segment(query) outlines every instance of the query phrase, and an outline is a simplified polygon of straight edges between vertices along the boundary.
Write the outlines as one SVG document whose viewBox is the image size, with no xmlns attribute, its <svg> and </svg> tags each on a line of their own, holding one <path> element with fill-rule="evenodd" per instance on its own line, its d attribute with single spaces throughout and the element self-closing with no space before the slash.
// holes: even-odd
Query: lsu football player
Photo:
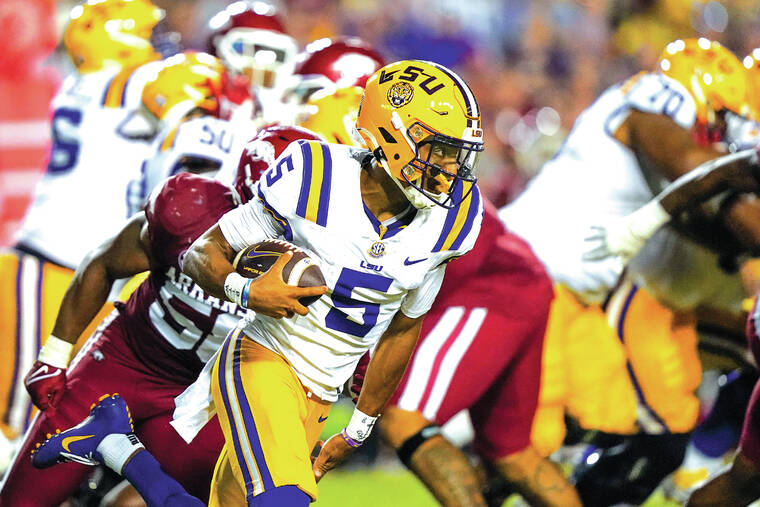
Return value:
<svg viewBox="0 0 760 507">
<path fill-rule="evenodd" d="M 676 180 L 654 199 L 634 212 L 608 224 L 598 224 L 596 233 L 588 238 L 589 246 L 588 257 L 599 259 L 616 256 L 627 262 L 634 258 L 656 232 L 695 203 L 703 203 L 728 190 L 736 195 L 723 212 L 723 221 L 733 231 L 743 247 L 754 254 L 760 251 L 760 227 L 756 218 L 759 213 L 755 197 L 760 193 L 758 145 L 705 163 Z M 723 504 L 729 505 L 747 505 L 760 498 L 758 483 L 760 476 L 760 432 L 758 425 L 760 410 L 758 382 L 756 383 L 746 413 L 737 453 L 730 468 L 696 489 L 690 497 L 686 505 L 695 506 Z M 746 324 L 746 336 L 750 350 L 756 363 L 760 360 L 760 313 L 756 294 Z M 750 55 L 743 62 L 750 72 L 750 90 L 756 89 L 760 83 L 756 58 Z M 736 128 L 747 129 L 758 128 L 754 125 L 740 124 Z M 751 92 L 750 99 L 756 101 L 757 97 Z"/>
<path fill-rule="evenodd" d="M 256 199 L 230 213 L 194 243 L 183 257 L 183 270 L 213 295 L 240 303 L 256 312 L 255 317 L 243 320 L 222 347 L 211 372 L 211 391 L 226 443 L 217 465 L 209 505 L 307 505 L 317 497 L 316 482 L 365 440 L 400 379 L 419 334 L 421 320 L 438 292 L 447 262 L 469 251 L 478 235 L 483 207 L 475 181 L 475 165 L 483 144 L 480 114 L 474 95 L 462 79 L 445 67 L 429 62 L 403 61 L 385 66 L 368 80 L 356 125 L 369 151 L 312 141 L 292 143 L 256 183 Z M 61 458 L 61 442 L 81 431 L 98 431 L 72 453 L 88 453 L 85 447 L 98 448 L 93 457 L 126 474 L 133 465 L 156 470 L 148 453 L 137 442 L 113 461 L 107 449 L 130 441 L 128 415 L 122 399 L 110 396 L 97 405 L 89 421 L 48 440 L 35 456 L 38 465 L 51 465 Z M 306 250 L 321 266 L 328 286 L 303 288 L 284 285 L 279 271 L 290 256 L 285 253 L 268 273 L 253 281 L 235 274 L 231 264 L 235 251 L 266 238 L 283 238 Z M 312 467 L 309 456 L 333 402 L 364 352 L 376 344 L 359 399 L 349 426 L 326 442 Z M 129 477 L 139 490 L 178 498 L 174 480 L 156 473 L 151 478 Z M 308 308 L 299 304 L 298 296 L 323 295 Z"/>
<path fill-rule="evenodd" d="M 254 118 L 257 113 L 257 102 L 245 81 L 229 79 L 219 59 L 206 53 L 185 52 L 166 59 L 161 70 L 145 85 L 142 96 L 142 104 L 147 116 L 159 131 L 152 145 L 153 154 L 141 164 L 140 176 L 130 183 L 128 198 L 131 212 L 136 213 L 142 208 L 153 189 L 163 180 L 180 172 L 211 175 L 218 172 L 228 175 L 227 183 L 232 183 L 243 148 L 256 132 Z"/>
<path fill-rule="evenodd" d="M 240 0 L 230 4 L 211 18 L 208 23 L 209 34 L 207 51 L 220 59 L 226 68 L 231 79 L 243 77 L 251 84 L 253 93 L 261 100 L 263 120 L 267 123 L 281 123 L 282 96 L 295 67 L 298 47 L 295 39 L 286 32 L 276 7 L 269 3 L 257 0 Z"/>
<path fill-rule="evenodd" d="M 737 315 L 744 293 L 738 277 L 719 268 L 719 255 L 668 229 L 653 237 L 630 265 L 625 276 L 620 258 L 593 260 L 584 257 L 589 226 L 613 220 L 645 204 L 670 181 L 704 163 L 722 156 L 728 148 L 758 141 L 747 135 L 756 115 L 749 102 L 747 73 L 739 60 L 727 48 L 706 39 L 677 40 L 666 47 L 657 72 L 643 72 L 609 89 L 580 115 L 563 146 L 518 199 L 499 212 L 507 226 L 526 239 L 547 268 L 557 287 L 546 339 L 541 401 L 533 433 L 538 446 L 551 453 L 561 443 L 565 430 L 562 418 L 565 410 L 584 428 L 625 435 L 644 434 L 628 440 L 625 453 L 601 457 L 578 478 L 577 486 L 584 502 L 642 503 L 661 479 L 680 464 L 688 436 L 697 421 L 699 402 L 694 392 L 701 379 L 696 330 L 698 306 L 712 306 Z M 618 487 L 612 476 L 640 461 L 647 463 L 627 487 Z M 696 229 L 695 238 L 708 245 L 714 235 Z M 545 213 L 547 202 L 562 212 Z M 659 459 L 643 458 L 654 448 Z M 681 229 L 693 233 L 687 222 Z"/>
<path fill-rule="evenodd" d="M 42 471 L 33 467 L 28 455 L 46 435 L 77 423 L 104 392 L 118 392 L 131 403 L 131 416 L 141 440 L 152 449 L 162 468 L 197 498 L 207 499 L 216 460 L 225 441 L 216 421 L 206 426 L 188 446 L 169 425 L 175 405 L 174 398 L 190 385 L 246 311 L 239 306 L 210 296 L 179 271 L 178 258 L 191 242 L 244 199 L 252 195 L 249 186 L 293 140 L 319 140 L 318 136 L 298 127 L 272 127 L 257 134 L 240 157 L 235 189 L 212 179 L 185 173 L 173 176 L 153 193 L 144 211 L 136 214 L 121 231 L 86 258 L 67 290 L 53 331 L 62 341 L 73 342 L 94 317 L 116 280 L 149 270 L 149 276 L 115 312 L 105 318 L 63 375 L 50 376 L 28 386 L 34 403 L 44 406 L 28 431 L 0 491 L 1 505 L 60 505 L 89 476 L 90 468 L 79 464 Z M 52 363 L 65 362 L 68 358 L 48 356 L 34 364 L 33 369 L 55 369 Z M 28 484 L 44 484 L 44 488 L 28 488 Z"/>
<path fill-rule="evenodd" d="M 148 0 L 117 1 L 104 0 L 75 6 L 71 11 L 62 41 L 76 69 L 64 81 L 52 104 L 52 142 L 47 169 L 36 189 L 35 196 L 11 251 L 0 253 L 0 283 L 3 305 L 0 326 L 2 366 L 0 370 L 0 428 L 6 437 L 14 438 L 26 429 L 33 407 L 21 381 L 41 349 L 44 356 L 50 350 L 69 349 L 57 339 L 48 339 L 59 304 L 76 268 L 87 252 L 113 233 L 127 217 L 125 191 L 128 181 L 138 174 L 140 161 L 148 153 L 149 145 L 147 141 L 127 135 L 123 128 L 133 111 L 138 107 L 143 86 L 160 58 L 150 43 L 151 31 L 164 14 Z"/>
</svg>

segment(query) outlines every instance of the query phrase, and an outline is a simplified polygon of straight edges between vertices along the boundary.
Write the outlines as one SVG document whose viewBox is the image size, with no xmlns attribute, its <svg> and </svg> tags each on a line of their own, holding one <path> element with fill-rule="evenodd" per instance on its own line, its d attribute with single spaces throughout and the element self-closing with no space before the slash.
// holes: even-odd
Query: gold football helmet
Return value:
<svg viewBox="0 0 760 507">
<path fill-rule="evenodd" d="M 90 0 L 85 3 L 72 8 L 63 38 L 65 48 L 80 73 L 94 72 L 109 66 L 136 66 L 161 57 L 154 49 L 150 40 L 154 26 L 164 17 L 164 11 L 155 6 L 148 0 Z"/>
<path fill-rule="evenodd" d="M 368 79 L 357 119 L 357 130 L 367 146 L 414 206 L 420 208 L 436 204 L 449 208 L 457 206 L 470 192 L 463 192 L 464 188 L 471 188 L 476 179 L 475 171 L 478 158 L 484 147 L 479 107 L 473 93 L 461 77 L 442 65 L 426 61 L 409 60 L 392 63 L 380 69 Z M 430 160 L 450 160 L 442 165 Z"/>
<path fill-rule="evenodd" d="M 733 53 L 719 43 L 705 38 L 677 40 L 668 44 L 660 58 L 659 66 L 663 74 L 678 81 L 689 91 L 695 102 L 697 110 L 697 121 L 707 141 L 730 141 L 730 123 L 739 124 L 741 119 L 754 119 L 755 115 L 750 101 L 748 73 L 745 67 Z"/>
<path fill-rule="evenodd" d="M 164 125 L 173 126 L 194 109 L 199 109 L 210 115 L 219 116 L 220 99 L 224 91 L 225 69 L 219 59 L 206 53 L 187 51 L 166 59 L 155 77 L 147 82 L 142 93 L 142 105 Z"/>
<path fill-rule="evenodd" d="M 316 92 L 311 96 L 306 105 L 306 112 L 307 118 L 298 123 L 303 127 L 318 134 L 330 142 L 358 147 L 364 147 L 355 127 L 357 119 L 359 107 L 364 89 L 357 86 L 353 86 L 332 91 L 324 90 Z"/>
</svg>

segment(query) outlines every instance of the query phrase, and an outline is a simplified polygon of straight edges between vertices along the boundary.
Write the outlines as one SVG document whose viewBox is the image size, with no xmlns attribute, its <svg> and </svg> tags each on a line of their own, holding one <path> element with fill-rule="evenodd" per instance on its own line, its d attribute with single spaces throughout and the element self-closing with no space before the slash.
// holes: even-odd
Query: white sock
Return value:
<svg viewBox="0 0 760 507">
<path fill-rule="evenodd" d="M 99 444 L 96 449 L 103 457 L 104 464 L 121 475 L 124 466 L 137 451 L 145 449 L 137 437 L 133 433 L 127 434 L 114 433 L 106 436 Z"/>
</svg>

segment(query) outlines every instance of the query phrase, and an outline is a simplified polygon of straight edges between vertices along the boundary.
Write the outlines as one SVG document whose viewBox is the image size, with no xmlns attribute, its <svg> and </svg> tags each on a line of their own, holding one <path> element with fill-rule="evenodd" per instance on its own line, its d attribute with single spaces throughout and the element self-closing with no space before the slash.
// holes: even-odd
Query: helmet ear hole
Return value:
<svg viewBox="0 0 760 507">
<path fill-rule="evenodd" d="M 400 156 L 398 153 L 396 153 L 393 158 L 395 159 L 393 160 L 399 160 Z"/>
</svg>

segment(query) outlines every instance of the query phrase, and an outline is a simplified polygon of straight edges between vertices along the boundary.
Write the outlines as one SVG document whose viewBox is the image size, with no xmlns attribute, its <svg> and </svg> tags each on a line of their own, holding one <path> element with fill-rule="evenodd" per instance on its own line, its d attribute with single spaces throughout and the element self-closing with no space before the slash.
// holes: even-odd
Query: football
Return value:
<svg viewBox="0 0 760 507">
<path fill-rule="evenodd" d="M 281 240 L 265 240 L 245 248 L 238 253 L 233 262 L 233 266 L 240 275 L 249 278 L 256 278 L 268 271 L 281 255 L 289 251 L 293 251 L 293 256 L 283 269 L 282 273 L 283 281 L 290 285 L 295 285 L 301 287 L 325 286 L 325 279 L 318 265 L 302 250 L 289 242 Z M 308 306 L 317 300 L 320 296 L 301 297 L 299 300 L 304 306 Z"/>
</svg>

